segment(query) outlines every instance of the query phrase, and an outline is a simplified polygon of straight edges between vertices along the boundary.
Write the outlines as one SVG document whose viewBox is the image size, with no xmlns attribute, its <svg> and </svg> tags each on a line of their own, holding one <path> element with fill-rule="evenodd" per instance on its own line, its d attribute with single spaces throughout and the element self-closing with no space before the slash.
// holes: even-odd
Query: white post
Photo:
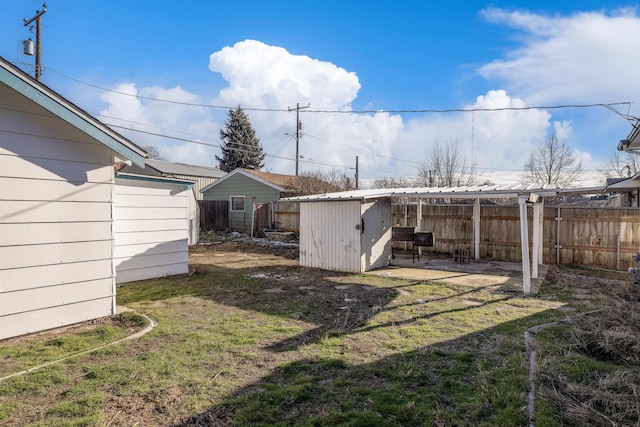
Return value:
<svg viewBox="0 0 640 427">
<path fill-rule="evenodd" d="M 540 200 L 540 215 L 539 222 L 540 220 L 539 235 L 539 243 L 540 241 L 539 250 L 539 256 L 538 261 L 540 265 L 544 264 L 544 200 L 542 197 Z"/>
<path fill-rule="evenodd" d="M 528 237 L 527 214 L 527 204 L 526 206 L 527 196 L 519 196 L 518 200 L 519 204 L 520 212 L 521 238 L 522 261 L 523 273 L 523 290 L 525 295 L 530 294 L 530 271 L 529 258 Z"/>
<path fill-rule="evenodd" d="M 531 278 L 538 278 L 538 271 L 540 260 L 540 230 L 541 226 L 540 219 L 541 203 L 533 203 L 533 229 L 532 236 L 533 240 L 532 255 L 531 259 L 532 263 Z"/>
<path fill-rule="evenodd" d="M 417 223 L 416 221 L 417 227 L 417 232 L 422 231 L 422 199 L 418 197 L 417 202 Z M 422 246 L 418 246 L 418 252 L 419 256 L 422 255 Z"/>
<path fill-rule="evenodd" d="M 479 261 L 480 257 L 480 199 L 476 197 L 473 209 L 473 221 L 474 243 L 474 258 Z"/>
</svg>

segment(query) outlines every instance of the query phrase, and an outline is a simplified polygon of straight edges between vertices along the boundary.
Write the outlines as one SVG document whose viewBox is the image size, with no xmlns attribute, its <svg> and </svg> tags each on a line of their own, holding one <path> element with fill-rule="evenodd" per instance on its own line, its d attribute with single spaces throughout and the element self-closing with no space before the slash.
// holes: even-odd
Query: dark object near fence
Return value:
<svg viewBox="0 0 640 427">
<path fill-rule="evenodd" d="M 418 256 L 418 262 L 420 259 L 420 254 L 419 247 L 434 247 L 434 239 L 433 232 L 416 232 L 413 236 L 413 247 L 412 254 L 413 262 L 415 262 L 415 257 L 416 251 Z"/>
<path fill-rule="evenodd" d="M 464 248 L 462 249 L 455 249 L 454 252 L 454 262 L 461 263 L 469 263 L 470 261 L 470 249 L 468 248 Z"/>
<path fill-rule="evenodd" d="M 412 259 L 415 263 L 415 256 L 417 251 L 419 261 L 420 254 L 418 248 L 421 247 L 434 247 L 434 239 L 433 232 L 415 232 L 415 227 L 411 226 L 396 226 L 392 228 L 392 242 L 412 242 Z M 393 252 L 393 245 L 392 247 L 392 259 L 396 258 Z"/>
<path fill-rule="evenodd" d="M 411 226 L 412 227 L 406 226 L 393 226 L 392 229 L 392 239 L 391 237 L 392 242 L 399 242 L 403 241 L 408 242 L 412 242 L 414 237 L 415 227 Z M 392 259 L 395 259 L 395 255 L 393 253 L 393 244 L 392 246 Z"/>
<path fill-rule="evenodd" d="M 629 268 L 628 273 L 629 271 L 631 282 L 634 284 L 640 284 L 640 252 L 637 253 L 637 254 L 633 256 L 633 260 L 636 262 L 638 266 Z"/>
</svg>

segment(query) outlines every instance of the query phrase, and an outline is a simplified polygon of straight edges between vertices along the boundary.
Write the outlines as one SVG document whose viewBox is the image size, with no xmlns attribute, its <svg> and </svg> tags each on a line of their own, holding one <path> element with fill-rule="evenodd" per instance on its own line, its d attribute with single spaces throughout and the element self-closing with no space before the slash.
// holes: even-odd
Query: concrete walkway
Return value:
<svg viewBox="0 0 640 427">
<path fill-rule="evenodd" d="M 469 286 L 475 286 L 482 287 L 494 285 L 503 287 L 511 291 L 523 291 L 522 264 L 493 261 L 472 260 L 468 263 L 455 263 L 451 257 L 436 256 L 429 254 L 420 256 L 420 260 L 413 261 L 410 253 L 395 253 L 395 257 L 389 266 L 367 272 L 366 274 L 376 275 L 414 280 L 439 281 Z M 542 264 L 539 268 L 539 278 L 531 278 L 531 292 L 534 294 L 538 292 L 547 272 L 547 267 Z"/>
</svg>

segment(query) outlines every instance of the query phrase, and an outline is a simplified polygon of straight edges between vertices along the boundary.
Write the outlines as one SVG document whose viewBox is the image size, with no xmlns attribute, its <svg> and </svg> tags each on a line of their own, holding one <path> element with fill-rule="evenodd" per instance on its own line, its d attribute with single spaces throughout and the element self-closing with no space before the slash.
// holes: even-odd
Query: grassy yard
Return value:
<svg viewBox="0 0 640 427">
<path fill-rule="evenodd" d="M 158 321 L 158 326 L 142 338 L 81 355 L 22 376 L 0 382 L 0 425 L 80 426 L 85 425 L 119 426 L 292 425 L 411 426 L 452 425 L 527 426 L 528 363 L 523 337 L 524 330 L 536 325 L 576 317 L 581 310 L 592 310 L 597 300 L 575 299 L 570 286 L 558 281 L 546 283 L 539 294 L 530 298 L 498 286 L 466 286 L 374 276 L 347 275 L 297 267 L 296 249 L 256 247 L 234 242 L 196 248 L 190 256 L 195 274 L 127 284 L 118 288 L 118 302 Z M 108 324 L 0 342 L 0 377 L 116 339 L 143 325 L 139 318 L 129 314 Z M 536 404 L 536 426 L 572 425 L 552 394 L 558 369 L 577 375 L 581 368 L 578 358 L 570 363 L 550 357 L 540 357 L 540 392 Z M 553 356 L 567 351 L 563 341 L 572 329 L 563 322 L 538 334 L 539 347 Z"/>
</svg>

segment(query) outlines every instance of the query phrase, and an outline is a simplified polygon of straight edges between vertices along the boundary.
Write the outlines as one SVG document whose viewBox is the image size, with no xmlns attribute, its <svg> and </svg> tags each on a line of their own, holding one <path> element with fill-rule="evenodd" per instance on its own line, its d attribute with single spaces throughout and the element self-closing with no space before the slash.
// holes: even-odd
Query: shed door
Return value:
<svg viewBox="0 0 640 427">
<path fill-rule="evenodd" d="M 363 272 L 387 266 L 391 258 L 391 198 L 385 198 L 362 204 L 362 219 L 363 227 L 361 237 L 362 255 L 361 260 Z"/>
<path fill-rule="evenodd" d="M 360 201 L 333 201 L 329 202 L 300 202 L 300 264 L 303 266 L 320 268 L 330 270 L 354 273 L 360 273 L 361 230 Z"/>
</svg>

